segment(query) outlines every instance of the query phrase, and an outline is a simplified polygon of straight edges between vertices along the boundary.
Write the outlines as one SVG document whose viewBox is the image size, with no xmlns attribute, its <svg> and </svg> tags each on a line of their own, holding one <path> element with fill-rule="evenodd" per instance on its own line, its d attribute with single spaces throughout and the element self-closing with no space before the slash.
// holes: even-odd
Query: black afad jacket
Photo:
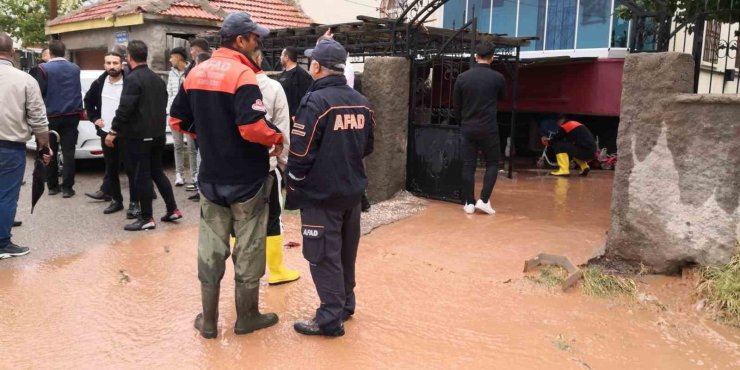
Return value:
<svg viewBox="0 0 740 370">
<path fill-rule="evenodd" d="M 358 205 L 367 186 L 367 181 L 363 158 L 373 152 L 374 131 L 375 123 L 374 113 L 365 97 L 348 86 L 344 76 L 329 76 L 315 82 L 301 101 L 291 134 L 291 144 L 288 162 L 287 190 L 286 209 L 323 208 L 342 210 Z"/>
</svg>

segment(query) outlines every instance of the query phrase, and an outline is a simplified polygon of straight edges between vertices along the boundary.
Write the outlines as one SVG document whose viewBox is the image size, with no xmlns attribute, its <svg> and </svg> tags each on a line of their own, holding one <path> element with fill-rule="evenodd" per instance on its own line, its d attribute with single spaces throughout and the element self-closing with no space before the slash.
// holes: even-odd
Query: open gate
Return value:
<svg viewBox="0 0 740 370">
<path fill-rule="evenodd" d="M 473 64 L 476 44 L 480 42 L 492 42 L 495 46 L 495 57 L 494 66 L 506 76 L 511 86 L 509 93 L 513 100 L 513 108 L 510 122 L 499 122 L 499 126 L 509 126 L 505 132 L 515 133 L 516 107 L 516 88 L 518 76 L 520 47 L 533 38 L 508 38 L 501 35 L 490 35 L 477 33 L 477 20 L 475 15 L 458 29 L 440 41 L 432 42 L 416 37 L 423 31 L 422 27 L 413 28 L 415 24 L 421 23 L 447 0 L 438 0 L 419 7 L 419 12 L 400 15 L 398 22 L 404 22 L 407 18 L 405 47 L 411 61 L 409 113 L 409 131 L 407 169 L 407 190 L 419 196 L 458 203 L 462 202 L 462 176 L 463 162 L 461 152 L 461 138 L 460 123 L 456 121 L 453 108 L 453 95 L 456 78 Z M 502 140 L 502 147 L 506 148 L 508 175 L 512 176 L 513 167 L 511 163 L 515 154 L 512 145 L 506 145 L 508 140 Z"/>
</svg>

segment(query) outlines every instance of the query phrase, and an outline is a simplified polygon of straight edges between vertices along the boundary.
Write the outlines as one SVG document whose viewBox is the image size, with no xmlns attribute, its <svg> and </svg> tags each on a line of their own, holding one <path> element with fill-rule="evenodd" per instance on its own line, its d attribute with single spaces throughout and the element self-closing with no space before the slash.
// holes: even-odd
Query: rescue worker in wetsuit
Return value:
<svg viewBox="0 0 740 370">
<path fill-rule="evenodd" d="M 593 135 L 587 127 L 580 123 L 574 120 L 570 120 L 566 115 L 560 115 L 557 121 L 559 127 L 554 136 L 550 139 L 543 136 L 542 141 L 543 145 L 550 145 L 555 153 L 559 169 L 550 173 L 552 176 L 569 176 L 570 172 L 570 158 L 572 157 L 580 169 L 579 175 L 586 176 L 590 173 L 590 168 L 587 162 L 595 159 L 597 149 Z"/>
<path fill-rule="evenodd" d="M 202 194 L 198 246 L 198 277 L 201 283 L 202 312 L 196 316 L 194 326 L 205 339 L 217 337 L 218 307 L 221 281 L 224 275 L 226 259 L 233 254 L 237 320 L 234 327 L 235 334 L 243 335 L 278 323 L 278 317 L 273 313 L 261 314 L 259 310 L 259 282 L 265 271 L 266 254 L 265 245 L 269 207 L 269 200 L 273 179 L 269 174 L 269 157 L 279 155 L 283 149 L 283 134 L 266 118 L 266 110 L 256 75 L 261 69 L 247 56 L 256 49 L 260 38 L 268 35 L 270 30 L 252 21 L 249 13 L 237 12 L 226 16 L 221 29 L 221 48 L 217 49 L 209 60 L 199 64 L 189 73 L 172 105 L 170 113 L 170 126 L 174 129 L 197 137 L 202 163 L 198 176 L 198 185 Z M 230 250 L 229 237 L 232 231 L 236 236 L 235 246 Z"/>
<path fill-rule="evenodd" d="M 291 134 L 288 167 L 286 209 L 301 209 L 303 253 L 310 265 L 310 271 L 321 302 L 313 319 L 295 322 L 294 330 L 306 335 L 343 336 L 344 332 L 343 322 L 355 313 L 355 263 L 360 236 L 361 198 L 368 184 L 362 159 L 373 151 L 374 115 L 366 98 L 349 86 L 343 73 L 347 54 L 343 46 L 334 40 L 321 40 L 315 48 L 306 51 L 306 56 L 312 59 L 309 70 L 314 82 L 300 104 Z"/>
</svg>

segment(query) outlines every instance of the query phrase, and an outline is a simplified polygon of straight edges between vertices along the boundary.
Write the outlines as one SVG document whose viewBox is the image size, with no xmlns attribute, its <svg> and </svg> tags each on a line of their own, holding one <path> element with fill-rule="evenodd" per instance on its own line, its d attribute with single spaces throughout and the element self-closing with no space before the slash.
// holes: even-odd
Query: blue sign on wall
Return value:
<svg viewBox="0 0 740 370">
<path fill-rule="evenodd" d="M 128 32 L 126 31 L 119 31 L 121 32 L 116 32 L 116 36 L 115 34 L 116 40 L 116 44 L 125 45 L 129 44 L 128 43 Z"/>
</svg>

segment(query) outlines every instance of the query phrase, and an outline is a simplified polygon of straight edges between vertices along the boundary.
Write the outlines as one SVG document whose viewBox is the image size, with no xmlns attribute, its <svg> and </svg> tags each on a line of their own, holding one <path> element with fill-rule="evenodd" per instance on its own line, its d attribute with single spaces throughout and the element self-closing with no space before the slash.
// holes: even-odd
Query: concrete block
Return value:
<svg viewBox="0 0 740 370">
<path fill-rule="evenodd" d="M 366 168 L 369 180 L 368 195 L 372 202 L 379 202 L 389 199 L 405 187 L 407 154 L 409 83 L 410 63 L 406 58 L 394 57 L 367 58 L 362 79 L 362 92 L 368 98 L 374 109 L 376 122 L 375 133 L 375 144 L 374 153 L 366 159 Z"/>
<path fill-rule="evenodd" d="M 606 246 L 606 256 L 643 263 L 657 273 L 676 273 L 685 265 L 694 263 L 702 265 L 728 263 L 735 252 L 740 232 L 740 96 L 717 96 L 692 94 L 693 62 L 690 55 L 675 53 L 630 54 L 625 61 L 623 92 L 618 142 L 619 160 L 615 174 L 611 224 Z"/>
</svg>

